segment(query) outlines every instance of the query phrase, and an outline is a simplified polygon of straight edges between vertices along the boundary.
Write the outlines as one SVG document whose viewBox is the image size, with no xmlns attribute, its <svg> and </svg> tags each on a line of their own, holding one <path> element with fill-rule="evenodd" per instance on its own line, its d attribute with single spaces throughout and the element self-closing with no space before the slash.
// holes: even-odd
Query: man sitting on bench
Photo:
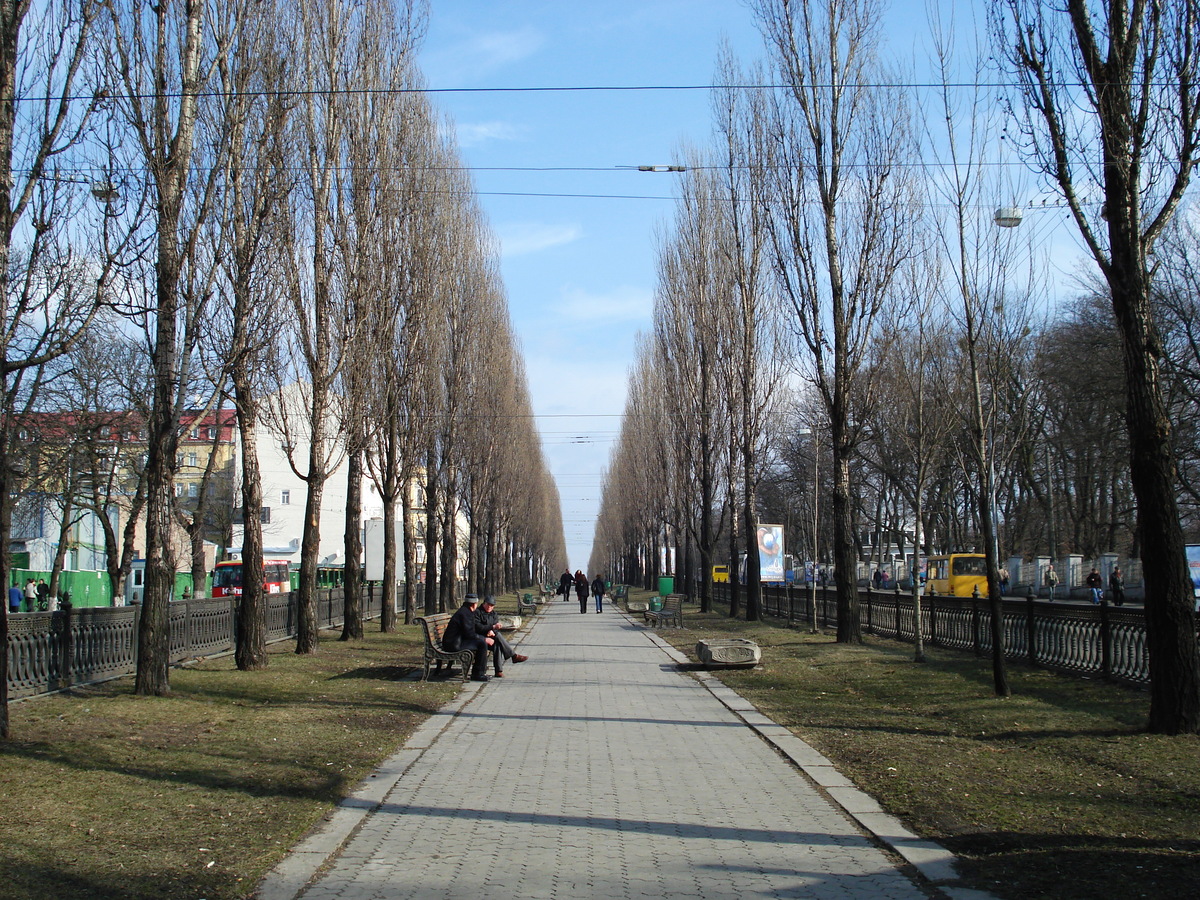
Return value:
<svg viewBox="0 0 1200 900">
<path fill-rule="evenodd" d="M 497 628 L 499 617 L 495 612 L 495 598 L 488 594 L 483 599 L 481 607 L 475 611 L 477 633 L 494 641 L 491 646 L 495 677 L 504 677 L 503 666 L 505 659 L 510 659 L 515 663 L 526 662 L 527 656 L 515 653 L 514 649 Z"/>
<path fill-rule="evenodd" d="M 468 649 L 474 652 L 472 680 L 480 682 L 488 682 L 490 677 L 486 675 L 487 648 L 494 643 L 493 639 L 478 635 L 476 613 L 479 598 L 473 594 L 468 594 L 462 606 L 453 615 L 447 625 L 442 638 L 442 649 L 452 653 L 459 650 Z"/>
</svg>

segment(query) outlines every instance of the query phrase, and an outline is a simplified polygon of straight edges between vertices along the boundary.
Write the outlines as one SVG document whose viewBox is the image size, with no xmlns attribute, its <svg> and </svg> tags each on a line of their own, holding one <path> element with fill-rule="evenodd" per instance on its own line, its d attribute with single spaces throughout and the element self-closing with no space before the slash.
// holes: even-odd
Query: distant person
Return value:
<svg viewBox="0 0 1200 900">
<path fill-rule="evenodd" d="M 474 654 L 472 681 L 488 682 L 490 677 L 486 674 L 487 656 L 487 648 L 493 645 L 494 641 L 477 633 L 477 623 L 475 612 L 478 605 L 478 596 L 469 593 L 460 608 L 454 613 L 446 627 L 442 640 L 443 649 L 451 653 L 465 649 L 472 650 Z"/>
<path fill-rule="evenodd" d="M 1109 588 L 1115 606 L 1122 607 L 1125 602 L 1125 591 L 1122 572 L 1119 566 L 1115 566 L 1109 577 Z"/>
<path fill-rule="evenodd" d="M 880 589 L 884 585 L 885 577 L 881 567 L 877 567 L 873 574 L 873 585 L 875 589 Z"/>
<path fill-rule="evenodd" d="M 601 613 L 603 610 L 603 600 L 605 593 L 606 587 L 604 579 L 602 575 L 597 575 L 591 584 L 591 589 L 595 602 L 596 613 Z"/>
<path fill-rule="evenodd" d="M 49 604 L 50 588 L 44 579 L 39 579 L 37 585 L 38 609 L 49 609 Z"/>
<path fill-rule="evenodd" d="M 19 585 L 15 584 L 10 586 L 8 593 L 9 607 L 9 613 L 16 613 L 20 612 L 21 604 L 23 597 L 23 592 Z"/>
<path fill-rule="evenodd" d="M 1044 578 L 1044 582 L 1048 589 L 1049 600 L 1052 602 L 1055 598 L 1055 590 L 1059 582 L 1059 578 L 1058 574 L 1055 570 L 1052 563 L 1047 566 Z"/>
<path fill-rule="evenodd" d="M 581 614 L 586 614 L 587 610 L 587 602 L 589 590 L 589 584 L 585 574 L 581 570 L 577 570 L 574 581 L 577 598 L 580 604 L 580 610 Z"/>
<path fill-rule="evenodd" d="M 564 602 L 570 600 L 571 589 L 574 582 L 574 578 L 567 568 L 561 575 L 559 581 L 559 593 L 562 595 Z"/>
<path fill-rule="evenodd" d="M 517 654 L 512 646 L 498 629 L 499 616 L 495 611 L 495 598 L 488 594 L 475 612 L 476 624 L 476 634 L 485 638 L 493 638 L 492 648 L 493 670 L 495 677 L 504 677 L 504 660 L 510 660 L 515 663 L 520 663 L 529 659 L 525 655 Z"/>
<path fill-rule="evenodd" d="M 1007 595 L 1009 588 L 1009 584 L 1010 578 L 1008 569 L 1006 567 L 1002 567 L 999 571 L 999 583 L 1000 591 L 1002 596 Z"/>
<path fill-rule="evenodd" d="M 32 578 L 29 578 L 25 585 L 24 592 L 28 610 L 32 612 L 38 610 L 37 597 L 38 597 L 36 584 Z"/>
<path fill-rule="evenodd" d="M 1103 596 L 1103 580 L 1099 573 L 1097 568 L 1093 567 L 1085 580 L 1085 584 L 1089 588 L 1093 605 L 1099 605 Z"/>
</svg>

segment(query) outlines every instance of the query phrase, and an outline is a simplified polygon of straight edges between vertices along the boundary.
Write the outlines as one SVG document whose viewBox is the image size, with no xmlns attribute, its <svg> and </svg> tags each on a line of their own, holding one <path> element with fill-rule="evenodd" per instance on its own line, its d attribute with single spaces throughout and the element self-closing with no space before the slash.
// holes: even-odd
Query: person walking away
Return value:
<svg viewBox="0 0 1200 900">
<path fill-rule="evenodd" d="M 9 604 L 9 613 L 18 613 L 20 610 L 23 594 L 21 587 L 15 583 L 10 586 L 8 594 Z"/>
<path fill-rule="evenodd" d="M 472 680 L 482 682 L 490 681 L 486 672 L 487 658 L 487 648 L 494 643 L 493 639 L 481 636 L 477 632 L 477 621 L 475 615 L 478 599 L 477 595 L 469 594 L 460 608 L 454 613 L 443 634 L 442 643 L 443 649 L 451 653 L 468 648 L 474 652 Z"/>
<path fill-rule="evenodd" d="M 38 610 L 37 597 L 37 590 L 36 585 L 33 579 L 29 578 L 26 583 L 24 590 L 25 598 L 27 603 L 28 611 L 32 612 Z"/>
<path fill-rule="evenodd" d="M 1103 596 L 1103 582 L 1097 568 L 1093 567 L 1085 581 L 1086 585 L 1090 590 L 1091 596 L 1091 602 L 1095 605 L 1099 605 Z"/>
<path fill-rule="evenodd" d="M 999 584 L 1001 595 L 1004 596 L 1008 593 L 1010 577 L 1008 569 L 1005 567 L 1001 567 L 999 571 Z"/>
<path fill-rule="evenodd" d="M 1055 598 L 1055 589 L 1059 582 L 1059 577 L 1052 563 L 1047 566 L 1044 577 L 1044 581 L 1049 590 L 1049 599 L 1052 603 Z"/>
<path fill-rule="evenodd" d="M 486 595 L 475 613 L 477 635 L 494 639 L 491 645 L 494 677 L 504 678 L 503 666 L 506 659 L 519 663 L 526 661 L 529 657 L 517 653 L 498 628 L 499 615 L 495 611 L 495 598 L 491 595 Z"/>
<path fill-rule="evenodd" d="M 1109 588 L 1115 606 L 1122 607 L 1125 602 L 1125 595 L 1123 577 L 1119 566 L 1115 566 L 1109 577 Z"/>
<path fill-rule="evenodd" d="M 587 602 L 589 590 L 589 584 L 585 574 L 581 570 L 577 570 L 574 581 L 577 597 L 579 601 L 581 614 L 586 614 L 587 610 Z"/>
<path fill-rule="evenodd" d="M 566 603 L 570 598 L 571 588 L 575 580 L 568 570 L 565 570 L 560 577 L 559 586 L 559 592 Z"/>
<path fill-rule="evenodd" d="M 601 613 L 603 610 L 603 600 L 606 588 L 604 579 L 602 575 L 597 575 L 592 582 L 591 587 L 592 593 L 595 600 L 596 613 Z"/>
</svg>

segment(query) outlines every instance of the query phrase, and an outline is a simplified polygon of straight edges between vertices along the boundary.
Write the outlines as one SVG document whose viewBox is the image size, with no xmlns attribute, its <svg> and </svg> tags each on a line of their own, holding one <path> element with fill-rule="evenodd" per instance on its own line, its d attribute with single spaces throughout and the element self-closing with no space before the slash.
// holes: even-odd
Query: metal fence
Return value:
<svg viewBox="0 0 1200 900">
<path fill-rule="evenodd" d="M 1081 606 L 1031 599 L 1007 599 L 1002 603 L 1003 637 L 1006 657 L 1065 672 L 1099 676 L 1136 685 L 1147 685 L 1150 681 L 1145 621 L 1142 608 L 1115 608 L 1106 604 Z M 921 629 L 926 644 L 990 655 L 992 646 L 988 599 L 923 596 L 921 602 Z M 825 627 L 837 627 L 836 593 L 833 588 L 817 588 L 814 605 L 808 588 L 763 586 L 762 615 Z M 862 631 L 908 642 L 915 642 L 916 620 L 911 593 L 859 590 Z M 713 585 L 716 597 L 728 603 L 728 585 Z"/>
<path fill-rule="evenodd" d="M 8 679 L 10 698 L 17 699 L 128 674 L 136 670 L 139 606 L 61 609 L 54 612 L 25 613 L 9 616 Z M 233 651 L 236 638 L 236 598 L 176 601 L 170 604 L 170 663 L 175 664 L 192 658 Z M 267 641 L 283 640 L 296 635 L 297 607 L 294 593 L 268 594 Z M 318 627 L 335 627 L 343 624 L 343 589 L 319 589 L 316 614 Z M 362 603 L 364 619 L 377 618 L 381 613 L 381 596 L 366 591 Z"/>
</svg>

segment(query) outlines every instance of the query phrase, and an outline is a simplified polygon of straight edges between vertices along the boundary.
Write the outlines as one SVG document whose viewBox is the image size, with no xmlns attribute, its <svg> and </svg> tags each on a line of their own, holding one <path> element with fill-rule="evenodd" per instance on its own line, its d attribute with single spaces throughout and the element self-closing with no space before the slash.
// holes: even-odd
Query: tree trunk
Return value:
<svg viewBox="0 0 1200 900">
<path fill-rule="evenodd" d="M 362 518 L 361 505 L 363 474 L 363 460 L 361 447 L 354 446 L 348 451 L 347 490 L 345 515 L 344 546 L 345 557 L 343 587 L 343 627 L 339 641 L 362 639 L 364 634 L 361 604 L 362 584 L 361 558 L 362 554 L 361 538 Z"/>
<path fill-rule="evenodd" d="M 848 449 L 838 438 L 838 426 L 834 424 L 833 461 L 834 480 L 832 502 L 832 509 L 834 520 L 834 548 L 835 580 L 837 595 L 837 643 L 862 644 L 862 636 L 856 574 L 856 558 L 852 527 L 852 509 Z"/>
<path fill-rule="evenodd" d="M 407 505 L 403 503 L 403 491 L 390 490 L 383 496 L 383 538 L 384 544 L 383 577 L 381 585 L 381 605 L 380 630 L 384 633 L 394 633 L 396 629 L 396 598 L 398 581 L 396 545 L 396 513 L 397 493 L 401 498 L 402 507 Z M 407 574 L 410 570 L 406 567 L 406 593 L 409 579 Z M 407 533 L 404 533 L 406 550 L 408 549 Z"/>
<path fill-rule="evenodd" d="M 235 649 L 235 664 L 240 671 L 255 671 L 266 667 L 269 661 L 266 638 L 268 597 L 263 592 L 263 547 L 261 515 L 263 496 L 257 448 L 257 403 L 249 377 L 243 365 L 237 365 L 233 374 L 234 398 L 242 449 L 241 467 L 242 471 L 243 531 L 242 553 L 243 569 L 242 593 L 236 602 L 237 630 Z"/>
<path fill-rule="evenodd" d="M 1146 597 L 1144 606 L 1151 684 L 1151 700 L 1148 727 L 1152 733 L 1179 734 L 1200 732 L 1200 659 L 1197 649 L 1193 586 L 1187 568 L 1176 492 L 1175 465 L 1171 444 L 1171 425 L 1159 391 L 1158 345 L 1149 306 L 1147 285 L 1138 283 L 1139 264 L 1129 259 L 1119 266 L 1114 252 L 1112 287 L 1113 305 L 1122 332 L 1127 391 L 1127 424 L 1130 441 L 1132 486 L 1136 495 Z M 1129 274 L 1123 279 L 1115 276 L 1119 270 Z"/>
<path fill-rule="evenodd" d="M 314 436 L 310 459 L 308 489 L 302 537 L 299 594 L 297 601 L 297 637 L 295 653 L 300 654 L 316 653 L 319 645 L 319 632 L 317 618 L 318 582 L 317 578 L 320 544 L 320 515 L 325 481 L 323 452 L 317 448 L 321 439 Z"/>
<path fill-rule="evenodd" d="M 408 482 L 406 478 L 401 497 L 402 507 L 401 511 L 404 540 L 405 575 L 404 588 L 404 622 L 409 625 L 413 624 L 416 614 L 416 591 L 418 582 L 417 561 L 417 545 L 418 541 L 415 518 L 412 513 L 408 495 Z"/>
</svg>

